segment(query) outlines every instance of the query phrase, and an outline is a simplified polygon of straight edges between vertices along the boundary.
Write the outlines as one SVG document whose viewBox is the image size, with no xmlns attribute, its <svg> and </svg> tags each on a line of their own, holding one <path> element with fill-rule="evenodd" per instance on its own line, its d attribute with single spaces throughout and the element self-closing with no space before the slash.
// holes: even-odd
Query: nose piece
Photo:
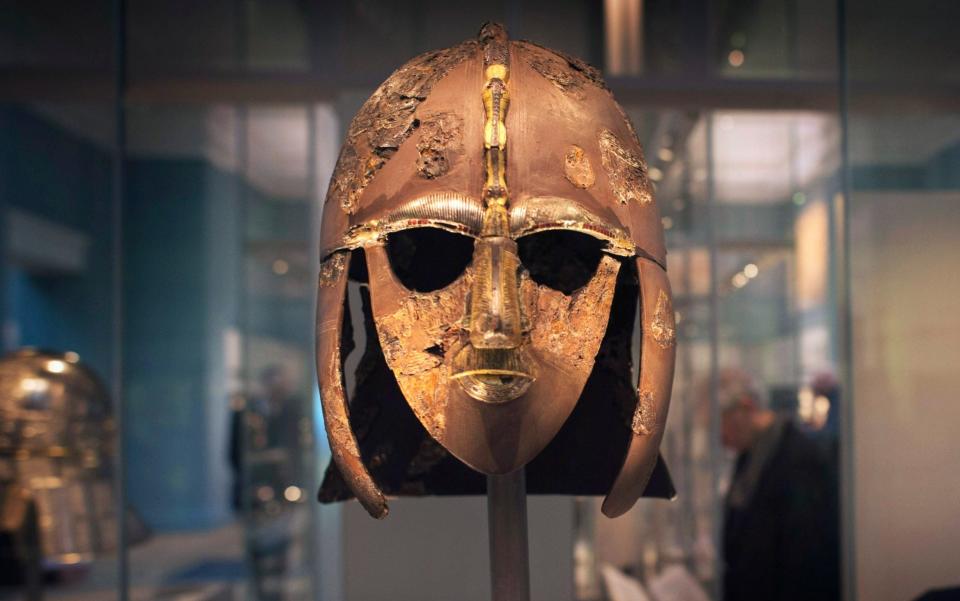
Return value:
<svg viewBox="0 0 960 601">
<path fill-rule="evenodd" d="M 517 348 L 521 342 L 519 295 L 517 272 L 519 265 L 516 242 L 505 236 L 489 236 L 476 241 L 473 261 L 475 273 L 470 302 L 470 341 L 474 347 L 481 349 L 504 349 Z"/>
<path fill-rule="evenodd" d="M 519 263 L 517 244 L 509 235 L 506 191 L 504 181 L 489 182 L 485 191 L 486 202 L 482 235 L 475 243 L 473 262 L 474 274 L 469 304 L 469 339 L 454 358 L 454 372 L 452 376 L 469 396 L 484 403 L 504 403 L 519 397 L 527 390 L 534 380 L 534 374 L 527 366 L 531 364 L 522 346 L 521 317 L 517 274 Z M 502 160 L 497 141 L 495 155 Z"/>
<path fill-rule="evenodd" d="M 454 358 L 455 373 L 451 376 L 469 396 L 479 401 L 494 404 L 509 402 L 525 393 L 535 379 L 533 371 L 528 367 L 530 363 L 521 349 L 481 349 L 469 344 L 461 349 Z"/>
</svg>

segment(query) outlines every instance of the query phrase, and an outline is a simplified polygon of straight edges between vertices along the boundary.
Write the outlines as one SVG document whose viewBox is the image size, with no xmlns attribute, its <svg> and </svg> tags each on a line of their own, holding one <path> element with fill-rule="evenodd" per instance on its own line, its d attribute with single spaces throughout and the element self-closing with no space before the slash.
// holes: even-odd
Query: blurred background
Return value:
<svg viewBox="0 0 960 601">
<path fill-rule="evenodd" d="M 678 329 L 678 364 L 664 452 L 679 491 L 675 501 L 643 501 L 616 522 L 600 516 L 597 498 L 530 498 L 532 596 L 538 600 L 642 599 L 621 578 L 642 584 L 652 599 L 722 599 L 722 526 L 734 457 L 719 436 L 727 374 L 748 374 L 764 403 L 820 443 L 831 466 L 832 519 L 840 536 L 823 557 L 835 557 L 846 599 L 911 600 L 930 588 L 960 585 L 960 443 L 957 438 L 960 349 L 960 242 L 960 3 L 931 0 L 658 0 L 448 2 L 438 1 L 174 0 L 0 1 L 0 320 L 3 350 L 43 347 L 86 365 L 102 380 L 111 414 L 96 418 L 117 443 L 107 448 L 110 514 L 37 500 L 35 522 L 44 533 L 70 513 L 83 516 L 59 543 L 83 546 L 78 533 L 95 520 L 111 522 L 119 534 L 95 553 L 19 553 L 27 519 L 5 498 L 1 599 L 126 600 L 477 600 L 490 598 L 484 498 L 399 500 L 386 522 L 371 521 L 355 503 L 322 507 L 313 500 L 329 456 L 313 373 L 313 309 L 320 208 L 346 126 L 362 102 L 391 71 L 416 54 L 471 38 L 486 19 L 504 22 L 512 34 L 566 52 L 598 66 L 634 122 L 646 153 L 666 231 Z M 2 481 L 37 479 L 15 450 L 4 447 Z M 681 581 L 703 597 L 677 596 Z"/>
</svg>

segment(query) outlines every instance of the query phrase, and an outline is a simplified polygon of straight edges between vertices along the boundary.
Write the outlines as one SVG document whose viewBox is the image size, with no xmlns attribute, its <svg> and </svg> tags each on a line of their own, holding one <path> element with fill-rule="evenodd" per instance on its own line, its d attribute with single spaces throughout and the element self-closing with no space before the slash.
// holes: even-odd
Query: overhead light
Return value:
<svg viewBox="0 0 960 601">
<path fill-rule="evenodd" d="M 258 500 L 265 503 L 270 501 L 274 499 L 275 493 L 272 487 L 267 485 L 261 485 L 256 490 L 256 496 Z"/>
<path fill-rule="evenodd" d="M 657 182 L 663 179 L 663 171 L 656 167 L 650 167 L 648 173 L 649 177 L 652 181 Z"/>
<path fill-rule="evenodd" d="M 659 150 L 657 155 L 659 159 L 665 162 L 669 162 L 673 160 L 674 156 L 674 152 L 670 148 L 664 147 Z"/>
<path fill-rule="evenodd" d="M 749 281 L 746 275 L 739 271 L 736 275 L 734 275 L 731 281 L 734 287 L 739 288 L 744 287 Z"/>
<path fill-rule="evenodd" d="M 746 277 L 750 279 L 756 278 L 759 272 L 759 269 L 757 265 L 753 263 L 749 263 L 743 267 L 743 272 Z"/>
<path fill-rule="evenodd" d="M 731 66 L 735 68 L 742 66 L 745 60 L 744 52 L 738 49 L 730 51 L 728 57 L 728 61 Z"/>
<path fill-rule="evenodd" d="M 66 363 L 61 360 L 49 360 L 46 365 L 47 370 L 53 373 L 63 373 L 66 368 Z"/>
<path fill-rule="evenodd" d="M 273 262 L 272 268 L 273 272 L 277 275 L 285 275 L 289 270 L 289 265 L 287 261 L 280 259 L 278 259 Z"/>
<path fill-rule="evenodd" d="M 661 221 L 662 221 L 663 228 L 666 230 L 670 230 L 673 226 L 673 222 L 672 218 L 668 216 L 664 216 Z"/>
<path fill-rule="evenodd" d="M 284 493 L 284 498 L 289 502 L 298 502 L 302 497 L 302 491 L 299 487 L 291 485 L 285 488 Z"/>
</svg>

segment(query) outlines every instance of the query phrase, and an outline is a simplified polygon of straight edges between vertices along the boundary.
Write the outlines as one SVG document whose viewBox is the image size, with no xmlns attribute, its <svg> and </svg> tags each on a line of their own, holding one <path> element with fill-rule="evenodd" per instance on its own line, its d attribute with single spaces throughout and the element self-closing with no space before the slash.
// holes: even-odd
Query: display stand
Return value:
<svg viewBox="0 0 960 601">
<path fill-rule="evenodd" d="M 530 598 L 525 470 L 521 468 L 511 473 L 504 475 L 488 475 L 487 480 L 488 520 L 492 601 L 529 601 Z"/>
</svg>

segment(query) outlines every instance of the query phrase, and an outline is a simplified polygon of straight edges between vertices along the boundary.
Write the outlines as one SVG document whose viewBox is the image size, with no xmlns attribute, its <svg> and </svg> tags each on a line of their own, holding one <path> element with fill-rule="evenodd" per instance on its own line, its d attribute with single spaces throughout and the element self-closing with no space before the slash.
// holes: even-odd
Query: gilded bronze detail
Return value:
<svg viewBox="0 0 960 601">
<path fill-rule="evenodd" d="M 595 174 L 588 158 L 585 154 L 582 148 L 576 145 L 572 145 L 566 152 L 564 160 L 564 173 L 566 178 L 576 187 L 586 189 L 593 185 L 595 181 Z"/>
<path fill-rule="evenodd" d="M 651 203 L 653 199 L 650 183 L 647 174 L 647 168 L 643 158 L 621 142 L 610 130 L 605 129 L 600 132 L 599 141 L 602 164 L 613 192 L 621 204 L 627 204 L 633 202 L 643 205 Z"/>
<path fill-rule="evenodd" d="M 431 293 L 408 293 L 398 300 L 398 309 L 377 319 L 377 332 L 386 362 L 394 373 L 412 410 L 434 438 L 442 438 L 445 424 L 444 414 L 447 398 L 447 383 L 451 374 L 451 366 L 445 358 L 451 356 L 461 345 L 464 310 L 473 275 L 470 270 L 450 286 Z"/>
<path fill-rule="evenodd" d="M 532 282 L 528 276 L 523 279 L 521 292 L 524 308 L 532 327 L 529 334 L 532 347 L 564 365 L 564 369 L 585 374 L 592 368 L 597 347 L 607 327 L 607 319 L 597 319 L 597 315 L 607 315 L 612 302 L 615 284 L 621 263 L 612 257 L 603 256 L 594 276 L 586 286 L 569 295 Z"/>
<path fill-rule="evenodd" d="M 656 404 L 652 392 L 640 390 L 638 392 L 637 405 L 632 419 L 631 428 L 635 434 L 645 436 L 652 434 L 656 426 L 657 417 Z"/>
<path fill-rule="evenodd" d="M 344 269 L 346 262 L 346 254 L 339 252 L 331 255 L 322 261 L 320 265 L 319 282 L 319 287 L 331 287 L 340 278 Z"/>
<path fill-rule="evenodd" d="M 417 148 L 419 155 L 417 162 L 417 171 L 420 176 L 426 179 L 434 179 L 447 173 L 456 153 L 462 150 L 462 119 L 454 113 L 441 113 L 424 117 L 421 121 L 419 129 L 420 134 Z"/>
<path fill-rule="evenodd" d="M 525 200 L 510 208 L 510 224 L 511 234 L 516 238 L 547 230 L 566 230 L 577 231 L 602 240 L 607 243 L 605 250 L 609 254 L 627 257 L 634 256 L 638 251 L 627 232 L 592 213 L 580 205 L 565 198 L 555 197 L 538 197 Z"/>
<path fill-rule="evenodd" d="M 509 235 L 509 194 L 506 179 L 507 137 L 506 117 L 510 101 L 508 86 L 509 72 L 506 33 L 499 29 L 480 33 L 485 45 L 484 64 L 487 81 L 481 94 L 485 111 L 484 142 L 486 177 L 483 193 L 485 203 L 481 233 L 475 244 L 473 259 L 474 279 L 471 290 L 469 317 L 469 342 L 454 357 L 454 372 L 451 376 L 471 398 L 486 403 L 502 403 L 510 401 L 525 393 L 536 378 L 531 362 L 522 345 L 521 318 L 517 274 L 520 264 L 516 243 Z"/>
<path fill-rule="evenodd" d="M 668 348 L 674 346 L 676 336 L 675 317 L 670 298 L 663 290 L 659 290 L 658 296 L 654 315 L 649 327 L 654 340 L 663 348 Z"/>
</svg>

